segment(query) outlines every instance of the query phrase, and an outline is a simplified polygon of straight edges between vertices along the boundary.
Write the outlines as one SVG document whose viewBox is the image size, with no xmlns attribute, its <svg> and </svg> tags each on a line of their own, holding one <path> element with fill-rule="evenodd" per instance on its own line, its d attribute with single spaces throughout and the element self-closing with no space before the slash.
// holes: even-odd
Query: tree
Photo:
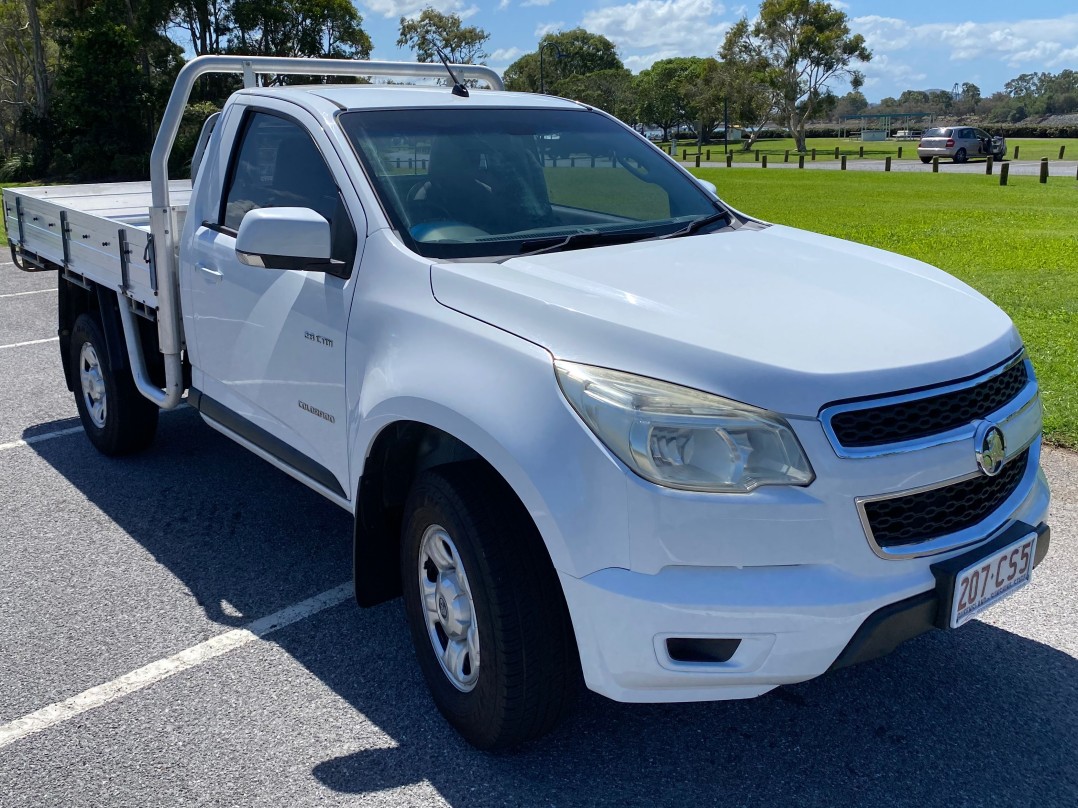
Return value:
<svg viewBox="0 0 1078 808">
<path fill-rule="evenodd" d="M 743 43 L 749 36 L 749 23 L 743 18 L 729 30 L 718 53 L 722 59 L 724 84 L 732 120 L 750 132 L 749 140 L 742 140 L 742 149 L 747 151 L 754 146 L 764 127 L 776 112 L 777 104 L 777 93 L 771 81 L 770 63 L 761 55 L 744 52 Z"/>
<path fill-rule="evenodd" d="M 553 91 L 560 96 L 572 99 L 605 111 L 627 123 L 634 123 L 636 119 L 636 102 L 633 90 L 633 77 L 629 70 L 623 68 L 598 71 L 580 76 L 571 76 L 557 83 Z"/>
<path fill-rule="evenodd" d="M 228 19 L 231 12 L 231 0 L 177 0 L 173 10 L 172 23 L 176 27 L 186 29 L 190 35 L 191 46 L 196 56 L 223 53 L 230 29 Z"/>
<path fill-rule="evenodd" d="M 407 47 L 415 51 L 419 62 L 429 63 L 437 60 L 437 49 L 443 51 L 451 63 L 462 64 L 482 63 L 489 55 L 484 49 L 491 34 L 476 26 L 464 26 L 460 16 L 452 13 L 444 14 L 428 6 L 415 18 L 400 17 L 397 47 Z"/>
<path fill-rule="evenodd" d="M 805 151 L 805 126 L 818 113 L 831 80 L 846 79 L 855 91 L 863 85 L 863 76 L 851 65 L 871 60 L 871 55 L 861 34 L 851 34 L 847 15 L 823 0 L 762 0 L 758 20 L 750 24 L 745 18 L 734 26 L 743 34 L 730 47 L 728 60 L 752 64 L 762 61 L 768 64 L 764 79 L 774 92 L 782 115 L 800 151 Z"/>
<path fill-rule="evenodd" d="M 182 59 L 180 48 L 163 34 L 169 14 L 168 7 L 147 2 L 136 4 L 121 0 L 95 0 L 82 8 L 73 8 L 55 22 L 59 65 L 51 95 L 48 127 L 40 135 L 52 146 L 53 154 L 50 170 L 55 174 L 71 174 L 81 179 L 114 178 L 139 178 L 145 176 L 153 134 Z"/>
<path fill-rule="evenodd" d="M 976 112 L 976 109 L 981 100 L 981 90 L 977 85 L 969 82 L 964 82 L 961 86 L 961 93 L 960 97 L 962 101 L 969 105 L 970 112 Z"/>
<path fill-rule="evenodd" d="M 234 54 L 327 58 L 368 59 L 372 48 L 371 40 L 362 27 L 362 17 L 350 0 L 235 0 L 225 19 L 230 28 L 227 50 Z M 305 77 L 296 80 L 306 82 Z"/>
<path fill-rule="evenodd" d="M 649 68 L 638 74 L 634 82 L 638 106 L 638 115 L 641 122 L 662 128 L 664 141 L 669 139 L 671 130 L 694 120 L 695 110 L 689 94 L 690 85 L 697 74 L 699 57 L 675 57 L 657 61 Z"/>
<path fill-rule="evenodd" d="M 604 36 L 589 32 L 581 27 L 569 31 L 550 33 L 543 36 L 535 52 L 524 55 L 507 68 L 503 76 L 507 89 L 528 92 L 541 92 L 541 78 L 548 88 L 553 88 L 561 81 L 572 76 L 583 76 L 605 70 L 617 70 L 625 68 L 613 43 Z M 542 78 L 540 74 L 540 51 L 542 51 Z"/>
</svg>

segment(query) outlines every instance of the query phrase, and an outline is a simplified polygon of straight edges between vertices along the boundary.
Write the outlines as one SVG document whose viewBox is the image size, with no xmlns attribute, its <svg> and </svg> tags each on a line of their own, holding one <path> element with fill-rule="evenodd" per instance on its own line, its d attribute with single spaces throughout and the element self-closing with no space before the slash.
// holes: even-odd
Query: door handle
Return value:
<svg viewBox="0 0 1078 808">
<path fill-rule="evenodd" d="M 198 269 L 206 275 L 210 276 L 214 282 L 219 282 L 223 278 L 223 274 L 221 271 L 209 266 L 202 264 L 198 264 Z"/>
</svg>

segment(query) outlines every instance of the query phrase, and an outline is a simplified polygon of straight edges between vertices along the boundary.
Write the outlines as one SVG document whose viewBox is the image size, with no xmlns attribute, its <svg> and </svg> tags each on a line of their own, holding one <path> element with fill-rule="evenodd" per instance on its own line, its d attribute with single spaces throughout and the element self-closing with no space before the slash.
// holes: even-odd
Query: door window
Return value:
<svg viewBox="0 0 1078 808">
<path fill-rule="evenodd" d="M 268 207 L 303 207 L 313 209 L 330 223 L 332 238 L 332 258 L 350 266 L 355 254 L 356 235 L 341 194 L 324 159 L 309 134 L 294 121 L 270 113 L 250 112 L 245 122 L 226 187 L 219 225 L 233 233 L 237 231 L 245 214 L 251 210 Z"/>
</svg>

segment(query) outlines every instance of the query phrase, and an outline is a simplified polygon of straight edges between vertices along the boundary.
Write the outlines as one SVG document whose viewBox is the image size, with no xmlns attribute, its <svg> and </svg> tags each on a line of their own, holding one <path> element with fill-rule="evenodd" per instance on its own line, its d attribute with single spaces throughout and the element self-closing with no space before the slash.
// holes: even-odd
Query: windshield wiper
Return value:
<svg viewBox="0 0 1078 808">
<path fill-rule="evenodd" d="M 680 237 L 690 235 L 699 231 L 704 228 L 721 220 L 729 219 L 729 214 L 725 211 L 721 211 L 701 218 L 695 219 L 682 228 L 657 238 L 659 240 Z"/>
<path fill-rule="evenodd" d="M 521 246 L 521 251 L 517 257 L 531 256 L 545 253 L 593 247 L 628 243 L 653 238 L 654 232 L 592 232 L 576 233 L 560 239 L 553 239 L 547 238 L 524 241 Z M 528 246 L 538 244 L 546 244 L 546 246 L 528 250 Z"/>
</svg>

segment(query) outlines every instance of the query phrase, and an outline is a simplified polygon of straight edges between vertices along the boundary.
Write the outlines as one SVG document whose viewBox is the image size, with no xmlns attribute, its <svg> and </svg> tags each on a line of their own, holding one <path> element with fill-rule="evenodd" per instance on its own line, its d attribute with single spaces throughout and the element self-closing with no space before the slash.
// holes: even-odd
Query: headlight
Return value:
<svg viewBox="0 0 1078 808">
<path fill-rule="evenodd" d="M 815 476 L 799 443 L 787 422 L 776 414 L 710 394 L 645 377 L 607 369 L 560 361 L 554 362 L 558 383 L 570 404 L 601 441 L 634 472 L 653 483 L 673 488 L 712 492 L 748 492 L 761 485 L 809 485 Z"/>
</svg>

